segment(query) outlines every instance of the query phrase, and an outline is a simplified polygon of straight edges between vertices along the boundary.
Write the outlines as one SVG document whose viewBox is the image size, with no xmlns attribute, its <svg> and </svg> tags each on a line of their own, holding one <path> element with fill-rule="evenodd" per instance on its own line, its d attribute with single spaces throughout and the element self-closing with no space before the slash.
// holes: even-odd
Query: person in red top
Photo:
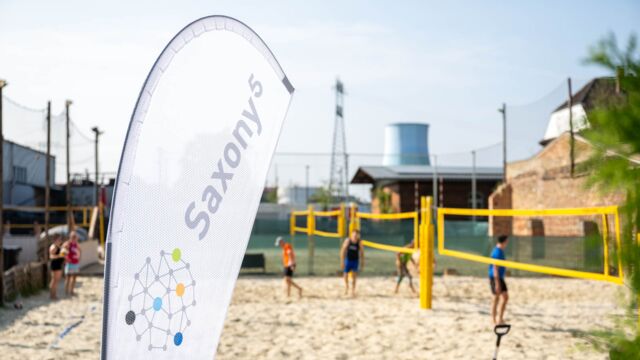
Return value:
<svg viewBox="0 0 640 360">
<path fill-rule="evenodd" d="M 65 293 L 70 296 L 74 295 L 74 289 L 77 275 L 79 271 L 79 266 L 81 255 L 81 250 L 78 241 L 78 234 L 74 231 L 69 232 L 69 238 L 63 245 L 63 252 L 65 255 Z"/>
<path fill-rule="evenodd" d="M 295 287 L 298 291 L 299 297 L 303 296 L 302 295 L 302 288 L 293 281 L 292 278 L 296 267 L 295 254 L 293 248 L 291 244 L 284 241 L 282 237 L 277 237 L 276 239 L 275 246 L 281 248 L 283 252 L 284 280 L 285 280 L 287 296 L 289 297 L 291 292 L 291 286 Z"/>
</svg>

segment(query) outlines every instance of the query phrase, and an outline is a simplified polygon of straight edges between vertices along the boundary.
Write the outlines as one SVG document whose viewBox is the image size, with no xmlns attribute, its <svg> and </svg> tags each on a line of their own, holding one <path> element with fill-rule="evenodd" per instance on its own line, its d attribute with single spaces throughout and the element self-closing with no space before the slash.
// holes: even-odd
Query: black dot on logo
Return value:
<svg viewBox="0 0 640 360">
<path fill-rule="evenodd" d="M 135 322 L 136 316 L 134 312 L 133 311 L 129 311 L 126 313 L 125 320 L 125 321 L 127 325 L 131 325 Z"/>
</svg>

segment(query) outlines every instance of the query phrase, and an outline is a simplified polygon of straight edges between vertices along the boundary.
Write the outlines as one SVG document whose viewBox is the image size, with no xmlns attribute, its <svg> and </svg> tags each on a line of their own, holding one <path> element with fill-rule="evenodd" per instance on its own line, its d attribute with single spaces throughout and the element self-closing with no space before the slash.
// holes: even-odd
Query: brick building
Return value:
<svg viewBox="0 0 640 360">
<path fill-rule="evenodd" d="M 593 146 L 579 135 L 575 135 L 576 172 L 572 178 L 570 171 L 570 133 L 565 133 L 552 141 L 533 158 L 507 164 L 507 182 L 498 187 L 489 199 L 489 207 L 495 209 L 543 209 L 589 207 L 618 205 L 625 200 L 622 193 L 603 195 L 595 189 L 587 187 L 588 173 L 581 171 L 581 165 L 590 155 Z M 565 217 L 523 218 L 514 217 L 513 219 L 505 218 L 490 219 L 490 227 L 494 234 L 511 234 L 519 236 L 584 236 L 594 232 L 600 232 L 601 224 L 593 217 Z"/>
<path fill-rule="evenodd" d="M 581 165 L 589 158 L 593 150 L 593 145 L 579 134 L 580 130 L 588 127 L 588 113 L 594 108 L 617 101 L 621 98 L 615 80 L 611 78 L 599 78 L 591 81 L 577 92 L 573 97 L 573 105 L 571 109 L 575 143 L 574 152 L 575 173 L 571 176 L 571 135 L 569 131 L 569 111 L 567 103 L 562 104 L 551 114 L 548 127 L 541 144 L 545 147 L 532 158 L 507 164 L 506 173 L 507 182 L 496 189 L 489 199 L 489 208 L 500 209 L 543 209 L 589 207 L 619 205 L 624 201 L 624 193 L 603 195 L 595 189 L 587 187 L 588 174 Z M 495 218 L 490 219 L 490 231 L 492 235 L 503 234 L 512 234 L 518 236 L 588 236 L 602 231 L 602 220 L 591 216 L 587 217 Z M 640 159 L 631 159 L 632 166 L 640 166 Z"/>
<path fill-rule="evenodd" d="M 413 211 L 419 207 L 419 200 L 421 196 L 433 196 L 433 182 L 435 177 L 437 188 L 436 193 L 437 205 L 441 207 L 472 208 L 472 186 L 473 170 L 469 167 L 434 167 L 427 165 L 398 165 L 394 166 L 363 166 L 358 169 L 351 182 L 353 184 L 372 184 L 372 212 L 377 213 L 383 212 L 384 207 L 393 212 L 406 212 Z M 479 167 L 475 170 L 476 186 L 476 208 L 486 208 L 489 196 L 502 180 L 503 174 L 501 168 Z M 382 198 L 389 200 L 387 206 L 381 206 Z M 382 197 L 377 194 L 378 190 L 383 192 L 387 195 Z"/>
</svg>

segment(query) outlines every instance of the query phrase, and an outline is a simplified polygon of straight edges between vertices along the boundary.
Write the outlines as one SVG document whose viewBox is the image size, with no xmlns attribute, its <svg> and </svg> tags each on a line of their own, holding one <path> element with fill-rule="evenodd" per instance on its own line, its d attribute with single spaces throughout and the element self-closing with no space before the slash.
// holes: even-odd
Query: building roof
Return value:
<svg viewBox="0 0 640 360">
<path fill-rule="evenodd" d="M 420 165 L 401 165 L 399 166 L 363 166 L 359 168 L 351 181 L 352 184 L 361 184 L 374 183 L 380 181 L 423 181 L 433 179 L 434 171 L 436 172 L 438 177 L 441 177 L 446 180 L 472 180 L 472 167 L 437 166 L 439 167 Z M 501 180 L 503 177 L 503 169 L 500 167 L 476 167 L 476 179 L 481 180 Z"/>
<path fill-rule="evenodd" d="M 11 144 L 14 146 L 16 146 L 32 152 L 38 153 L 44 156 L 46 156 L 46 152 L 41 150 L 36 149 L 26 145 L 20 144 L 14 141 L 6 139 L 3 139 L 4 143 Z M 55 159 L 55 155 L 50 155 L 50 158 Z"/>
<path fill-rule="evenodd" d="M 594 78 L 573 95 L 571 113 L 574 133 L 577 133 L 589 126 L 587 119 L 588 112 L 596 108 L 611 105 L 620 101 L 623 96 L 616 91 L 616 80 L 612 77 L 602 77 L 598 78 Z M 568 100 L 559 105 L 551 114 L 543 139 L 539 143 L 545 147 L 552 140 L 564 133 L 570 131 Z"/>
<path fill-rule="evenodd" d="M 586 111 L 590 111 L 599 106 L 607 105 L 614 99 L 622 97 L 616 91 L 616 81 L 614 77 L 602 77 L 598 78 L 595 78 L 590 81 L 574 94 L 572 98 L 572 105 L 581 104 Z M 557 107 L 553 112 L 568 108 L 568 100 Z"/>
</svg>

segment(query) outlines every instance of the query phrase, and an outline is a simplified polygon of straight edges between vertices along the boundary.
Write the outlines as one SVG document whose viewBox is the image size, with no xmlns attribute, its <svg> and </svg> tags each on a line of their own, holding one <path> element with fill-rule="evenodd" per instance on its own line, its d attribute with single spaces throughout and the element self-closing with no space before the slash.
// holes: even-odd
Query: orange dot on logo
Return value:
<svg viewBox="0 0 640 360">
<path fill-rule="evenodd" d="M 180 297 L 182 297 L 183 296 L 185 291 L 185 287 L 183 283 L 178 283 L 176 287 L 176 295 Z"/>
</svg>

